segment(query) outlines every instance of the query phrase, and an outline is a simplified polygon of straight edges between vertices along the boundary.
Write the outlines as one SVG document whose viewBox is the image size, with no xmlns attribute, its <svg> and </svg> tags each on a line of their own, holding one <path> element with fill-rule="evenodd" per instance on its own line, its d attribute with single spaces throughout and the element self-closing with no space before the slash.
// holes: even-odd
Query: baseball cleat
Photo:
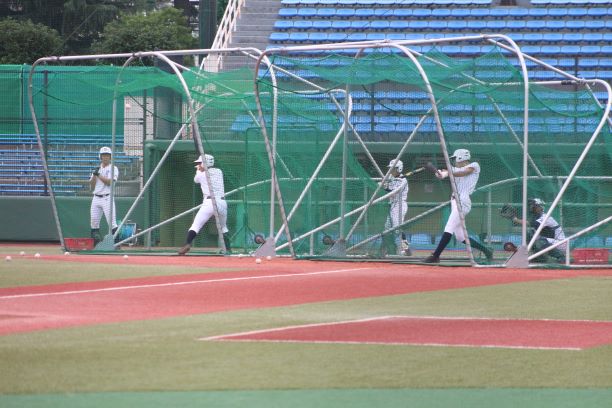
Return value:
<svg viewBox="0 0 612 408">
<path fill-rule="evenodd" d="M 440 262 L 440 258 L 439 257 L 434 255 L 435 254 L 432 254 L 426 258 L 421 262 L 426 263 L 438 263 Z"/>
<path fill-rule="evenodd" d="M 191 244 L 186 244 L 178 250 L 178 255 L 184 255 L 188 252 L 189 252 L 192 246 Z"/>
</svg>

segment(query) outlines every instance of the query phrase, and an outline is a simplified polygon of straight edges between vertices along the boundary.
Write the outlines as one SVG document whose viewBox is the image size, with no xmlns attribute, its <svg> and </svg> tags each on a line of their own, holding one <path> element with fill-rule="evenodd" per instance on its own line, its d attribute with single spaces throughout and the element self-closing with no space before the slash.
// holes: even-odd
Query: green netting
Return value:
<svg viewBox="0 0 612 408">
<path fill-rule="evenodd" d="M 415 256 L 426 254 L 436 245 L 448 214 L 449 184 L 423 172 L 409 177 L 408 213 L 402 226 L 390 232 L 385 227 L 389 204 L 378 184 L 387 170 L 387 163 L 399 154 L 406 172 L 429 162 L 445 167 L 428 87 L 412 60 L 399 53 L 386 49 L 357 57 L 338 54 L 319 56 L 311 52 L 271 57 L 273 68 L 262 65 L 256 76 L 252 63 L 241 69 L 213 72 L 193 69 L 183 74 L 197 113 L 198 128 L 205 151 L 215 156 L 216 165 L 224 171 L 233 251 L 247 253 L 257 249 L 254 236 L 275 236 L 278 253 L 289 251 L 278 199 L 272 192 L 270 164 L 260 120 L 273 147 L 276 174 L 296 255 L 379 256 L 397 253 L 400 234 L 411 244 Z M 49 123 L 47 133 L 69 133 L 73 137 L 93 135 L 89 143 L 67 147 L 59 143 L 49 143 L 46 148 L 49 156 L 67 151 L 62 168 L 49 169 L 55 193 L 62 183 L 81 187 L 68 191 L 87 208 L 89 193 L 85 183 L 99 146 L 109 143 L 112 126 L 112 103 L 116 99 L 115 148 L 124 177 L 117 184 L 117 196 L 133 200 L 150 178 L 167 150 L 172 149 L 132 216 L 142 229 L 153 228 L 140 242 L 153 247 L 180 247 L 194 211 L 173 221 L 173 217 L 201 203 L 201 191 L 192 183 L 193 163 L 197 150 L 184 87 L 175 75 L 157 68 L 100 66 L 91 68 L 63 67 L 44 77 L 38 70 L 34 82 L 36 112 Z M 501 251 L 502 242 L 520 240 L 520 228 L 498 217 L 498 207 L 507 202 L 520 207 L 522 200 L 524 105 L 524 82 L 516 60 L 497 48 L 473 59 L 453 59 L 435 49 L 417 58 L 427 76 L 440 117 L 447 151 L 466 147 L 483 168 L 466 226 L 471 233 L 496 249 L 499 263 L 509 256 Z M 529 196 L 538 196 L 549 204 L 554 200 L 600 122 L 604 111 L 590 88 L 569 82 L 529 84 Z M 606 123 L 553 213 L 569 236 L 611 216 L 610 125 Z M 571 243 L 573 247 L 605 246 L 612 233 L 608 222 Z M 79 151 L 94 154 L 77 178 L 66 177 L 66 166 L 76 163 Z M 197 247 L 216 247 L 216 230 L 212 224 L 198 238 Z M 465 257 L 464 244 L 452 242 L 448 256 Z M 87 234 L 87 218 L 78 233 Z"/>
</svg>

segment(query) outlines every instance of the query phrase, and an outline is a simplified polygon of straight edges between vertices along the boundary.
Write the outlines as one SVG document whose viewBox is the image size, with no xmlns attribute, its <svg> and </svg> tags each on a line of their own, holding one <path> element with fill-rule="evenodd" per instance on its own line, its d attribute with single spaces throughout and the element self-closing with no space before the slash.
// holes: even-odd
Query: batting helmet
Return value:
<svg viewBox="0 0 612 408">
<path fill-rule="evenodd" d="M 531 206 L 537 206 L 542 207 L 546 204 L 545 203 L 542 199 L 538 198 L 531 198 L 529 199 L 528 200 L 528 204 L 531 208 Z"/>
<path fill-rule="evenodd" d="M 99 156 L 101 159 L 101 155 L 104 154 L 112 154 L 112 151 L 110 147 L 104 146 L 99 151 Z"/>
<path fill-rule="evenodd" d="M 455 158 L 456 162 L 460 162 L 470 160 L 471 156 L 470 151 L 466 149 L 457 149 L 450 158 Z"/>
<path fill-rule="evenodd" d="M 213 167 L 214 165 L 214 158 L 212 155 L 206 154 L 204 156 L 200 156 L 197 160 L 193 161 L 196 163 L 202 163 L 203 161 L 202 157 L 204 157 L 204 162 L 206 165 L 206 167 Z"/>
<path fill-rule="evenodd" d="M 403 163 L 402 161 L 398 159 L 399 160 L 391 160 L 388 166 L 386 167 L 392 168 L 396 168 L 400 174 L 403 170 Z"/>
</svg>

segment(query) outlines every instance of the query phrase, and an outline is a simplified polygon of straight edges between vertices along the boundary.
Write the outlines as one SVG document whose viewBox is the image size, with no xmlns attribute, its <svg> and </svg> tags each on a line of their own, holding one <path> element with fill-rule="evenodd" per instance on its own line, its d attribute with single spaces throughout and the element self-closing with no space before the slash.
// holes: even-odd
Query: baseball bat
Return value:
<svg viewBox="0 0 612 408">
<path fill-rule="evenodd" d="M 424 168 L 426 167 L 420 167 L 418 168 L 403 174 L 404 177 L 408 177 L 412 175 L 416 174 L 426 169 Z"/>
</svg>

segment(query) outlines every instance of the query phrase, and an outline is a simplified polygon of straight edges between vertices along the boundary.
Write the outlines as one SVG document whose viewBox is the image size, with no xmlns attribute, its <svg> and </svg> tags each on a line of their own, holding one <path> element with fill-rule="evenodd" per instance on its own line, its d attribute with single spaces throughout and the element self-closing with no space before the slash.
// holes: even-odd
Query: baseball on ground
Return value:
<svg viewBox="0 0 612 408">
<path fill-rule="evenodd" d="M 261 262 L 261 259 L 260 258 L 256 258 L 255 262 L 258 264 L 262 263 Z"/>
<path fill-rule="evenodd" d="M 24 256 L 26 254 L 25 251 L 21 251 L 20 254 L 20 256 Z"/>
<path fill-rule="evenodd" d="M 34 257 L 35 256 L 37 258 L 39 258 L 41 256 L 40 253 L 35 253 Z"/>
<path fill-rule="evenodd" d="M 13 258 L 9 255 L 8 254 L 5 258 L 5 261 L 10 262 L 12 259 Z"/>
</svg>

